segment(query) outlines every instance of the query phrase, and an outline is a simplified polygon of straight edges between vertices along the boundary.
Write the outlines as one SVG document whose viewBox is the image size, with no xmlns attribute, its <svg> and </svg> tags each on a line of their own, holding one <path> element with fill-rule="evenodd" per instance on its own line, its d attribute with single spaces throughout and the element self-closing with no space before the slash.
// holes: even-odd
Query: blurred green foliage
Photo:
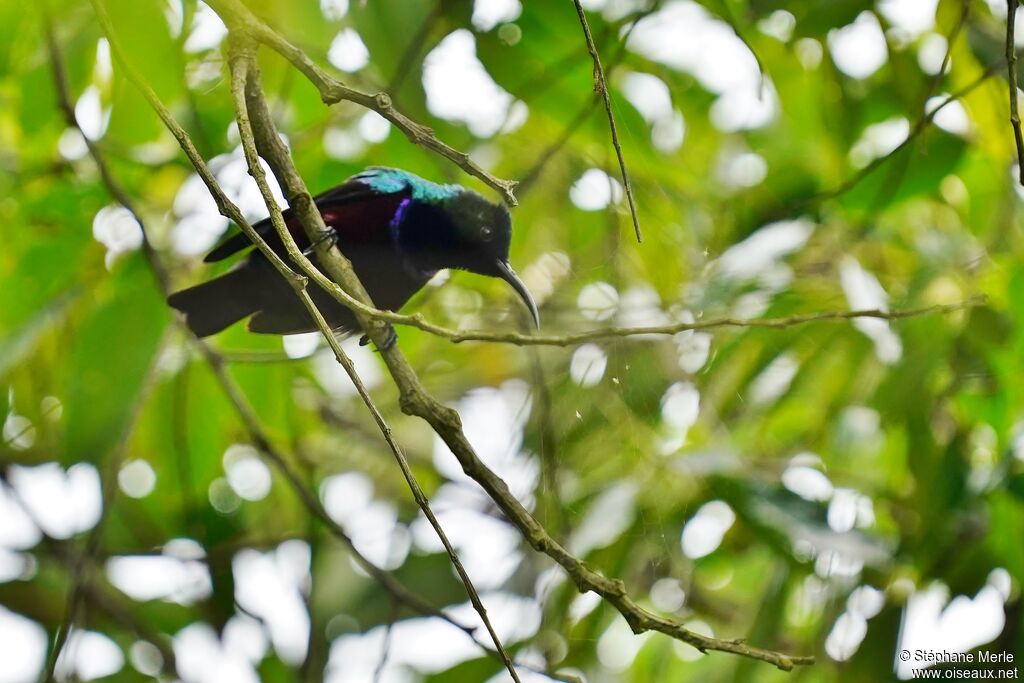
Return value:
<svg viewBox="0 0 1024 683">
<path fill-rule="evenodd" d="M 609 282 L 620 295 L 615 321 L 637 324 L 674 316 L 785 315 L 852 308 L 841 274 L 855 263 L 883 288 L 893 309 L 948 304 L 984 294 L 984 304 L 960 312 L 892 322 L 901 352 L 889 359 L 851 322 L 823 322 L 780 329 L 719 329 L 704 338 L 620 338 L 598 344 L 608 365 L 592 387 L 569 372 L 575 349 L 449 343 L 414 329 L 399 329 L 400 344 L 432 393 L 453 404 L 475 389 L 523 379 L 532 394 L 521 446 L 545 471 L 535 492 L 537 514 L 558 538 L 571 540 L 585 523 L 618 530 L 583 558 L 609 575 L 620 576 L 643 605 L 661 607 L 649 594 L 659 580 L 675 579 L 687 597 L 675 616 L 723 637 L 819 658 L 815 666 L 788 674 L 719 653 L 697 658 L 666 637 L 651 636 L 619 667 L 604 637 L 623 620 L 606 605 L 572 620 L 575 589 L 564 581 L 546 598 L 540 631 L 511 650 L 601 681 L 878 681 L 891 679 L 907 597 L 939 580 L 955 595 L 975 596 L 1000 567 L 1012 577 L 1002 633 L 989 649 L 1024 653 L 1018 581 L 1024 576 L 1024 389 L 1024 290 L 1020 206 L 1002 68 L 959 100 L 970 125 L 958 134 L 930 125 L 849 192 L 827 196 L 862 167 L 853 151 L 871 127 L 896 117 L 913 129 L 928 97 L 955 92 L 974 82 L 1001 54 L 1003 19 L 977 0 L 962 26 L 960 2 L 939 1 L 933 28 L 916 35 L 900 32 L 874 2 L 733 0 L 702 3 L 717 22 L 731 21 L 760 59 L 778 101 L 770 123 L 748 130 L 721 131 L 709 115 L 717 97 L 693 74 L 620 48 L 621 35 L 647 6 L 620 2 L 588 15 L 604 61 L 646 239 L 636 245 L 622 201 L 603 211 L 583 211 L 570 201 L 570 188 L 591 167 L 618 176 L 603 110 L 594 105 L 591 65 L 571 2 L 524 2 L 519 16 L 485 31 L 473 28 L 469 1 L 353 0 L 343 19 L 327 21 L 315 2 L 250 2 L 251 8 L 321 63 L 339 30 L 355 28 L 369 51 L 369 64 L 344 80 L 369 92 L 402 81 L 392 93 L 398 108 L 506 178 L 522 178 L 571 129 L 515 208 L 512 261 L 541 285 L 545 333 L 574 332 L 596 325 L 577 303 L 588 284 Z M 88 462 L 105 471 L 124 437 L 126 458 L 150 464 L 156 485 L 144 498 L 115 495 L 98 557 L 150 553 L 179 536 L 198 540 L 208 556 L 215 594 L 189 607 L 153 600 L 132 607 L 151 630 L 172 635 L 195 620 L 222 626 L 235 611 L 230 557 L 242 547 L 272 548 L 288 538 L 304 538 L 312 550 L 310 662 L 295 668 L 270 652 L 259 668 L 263 680 L 316 680 L 342 614 L 346 631 L 363 631 L 409 614 L 348 563 L 344 550 L 309 514 L 277 471 L 267 497 L 214 508 L 228 446 L 248 441 L 244 427 L 200 356 L 189 350 L 137 248 L 113 255 L 90 233 L 97 213 L 112 203 L 91 159 L 77 152 L 57 102 L 38 9 L 0 2 L 0 410 L 31 422 L 30 440 L 5 431 L 0 460 L 6 466 Z M 284 359 L 281 340 L 249 334 L 238 325 L 214 340 L 264 426 L 314 490 L 331 474 L 362 472 L 405 525 L 418 511 L 365 409 L 348 394 L 330 393 L 323 362 Z M 87 2 L 54 2 L 53 13 L 74 99 L 93 87 L 109 122 L 98 145 L 141 210 L 151 238 L 179 287 L 209 276 L 213 270 L 174 250 L 175 198 L 192 171 L 151 110 L 115 65 L 111 78 L 97 76 L 98 26 Z M 162 2 L 111 0 L 107 5 L 129 58 L 186 127 L 207 159 L 236 149 L 226 67 L 219 47 L 191 52 Z M 309 188 L 323 191 L 369 164 L 399 166 L 430 178 L 486 187 L 394 132 L 341 158 L 324 141 L 331 131 L 357 136 L 364 111 L 349 103 L 326 109 L 311 86 L 279 57 L 260 53 L 267 92 Z M 424 57 L 454 31 L 469 28 L 489 77 L 529 109 L 525 124 L 485 140 L 429 111 L 423 84 Z M 458 272 L 440 289 L 429 288 L 409 306 L 443 325 L 495 329 L 519 326 L 517 304 L 499 284 Z M 42 623 L 51 634 L 61 622 L 70 574 L 46 544 L 32 549 L 36 572 L 0 586 L 0 603 Z M 806 239 L 752 277 L 724 277 L 721 255 L 771 222 L 795 218 L 813 226 Z M 865 79 L 850 78 L 833 62 L 829 35 L 866 11 L 877 17 L 887 37 L 885 64 Z M 661 78 L 686 126 L 682 145 L 665 152 L 652 142 L 651 126 L 621 85 L 635 72 Z M 445 485 L 426 426 L 400 414 L 395 388 L 385 378 L 373 390 L 429 494 Z M 466 600 L 442 553 L 415 548 L 395 574 L 440 607 Z M 884 602 L 849 661 L 837 661 L 824 644 L 858 585 L 882 590 Z M 801 467 L 823 472 L 835 490 L 854 491 L 872 513 L 851 530 L 829 518 L 837 499 L 806 500 L 783 484 L 785 472 Z M 695 560 L 682 551 L 682 530 L 708 501 L 725 501 L 736 516 L 717 549 Z M 922 44 L 934 34 L 956 34 L 949 73 L 935 78 L 918 65 Z M 528 551 L 503 590 L 528 597 L 551 562 Z M 501 672 L 499 663 L 481 656 L 423 680 L 480 681 Z M 673 427 L 667 397 L 680 386 L 700 397 L 695 424 Z M 126 648 L 139 636 L 91 608 L 86 623 Z M 636 493 L 608 519 L 593 518 L 602 494 L 623 483 Z M 844 547 L 856 570 L 837 571 L 821 548 Z M 739 159 L 766 170 L 748 182 L 728 170 Z M 781 9 L 794 21 L 782 39 L 766 28 Z M 706 342 L 710 356 L 689 368 L 679 357 Z M 792 374 L 772 392 L 764 372 Z M 188 0 L 178 5 L 189 19 L 206 8 Z M 126 665 L 116 680 L 144 679 Z"/>
</svg>

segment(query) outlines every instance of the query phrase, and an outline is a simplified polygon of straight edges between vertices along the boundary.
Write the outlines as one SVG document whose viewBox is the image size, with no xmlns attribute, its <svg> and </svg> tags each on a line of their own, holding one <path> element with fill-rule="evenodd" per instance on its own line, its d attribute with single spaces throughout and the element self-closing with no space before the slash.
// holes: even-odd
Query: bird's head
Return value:
<svg viewBox="0 0 1024 683">
<path fill-rule="evenodd" d="M 463 189 L 457 193 L 440 201 L 437 206 L 444 218 L 433 225 L 435 231 L 432 240 L 434 244 L 426 249 L 435 267 L 460 269 L 483 275 L 500 278 L 512 287 L 527 306 L 535 323 L 539 328 L 539 315 L 536 304 L 525 285 L 509 264 L 509 250 L 511 238 L 511 217 L 505 205 L 493 203 L 474 191 Z"/>
<path fill-rule="evenodd" d="M 472 190 L 466 190 L 444 202 L 444 208 L 454 227 L 459 262 L 451 266 L 479 274 L 499 278 L 507 282 L 517 293 L 529 309 L 536 326 L 540 325 L 537 307 L 528 289 L 509 264 L 509 253 L 511 238 L 511 216 L 506 206 L 490 202 Z"/>
</svg>

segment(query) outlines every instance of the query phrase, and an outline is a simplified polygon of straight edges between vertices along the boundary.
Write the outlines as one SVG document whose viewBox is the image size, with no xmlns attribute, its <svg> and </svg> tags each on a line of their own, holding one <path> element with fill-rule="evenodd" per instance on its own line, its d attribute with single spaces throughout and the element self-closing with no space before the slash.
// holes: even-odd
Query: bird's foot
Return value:
<svg viewBox="0 0 1024 683">
<path fill-rule="evenodd" d="M 389 324 L 387 327 L 387 336 L 383 346 L 377 349 L 381 352 L 385 352 L 394 347 L 397 342 L 398 337 L 394 327 Z M 368 335 L 365 334 L 360 337 L 359 344 L 361 346 L 366 346 L 372 341 Z"/>
<path fill-rule="evenodd" d="M 338 232 L 334 229 L 328 226 L 328 230 L 320 236 L 308 247 L 302 253 L 307 256 L 311 255 L 319 245 L 325 242 L 329 242 L 333 245 L 337 242 Z"/>
</svg>

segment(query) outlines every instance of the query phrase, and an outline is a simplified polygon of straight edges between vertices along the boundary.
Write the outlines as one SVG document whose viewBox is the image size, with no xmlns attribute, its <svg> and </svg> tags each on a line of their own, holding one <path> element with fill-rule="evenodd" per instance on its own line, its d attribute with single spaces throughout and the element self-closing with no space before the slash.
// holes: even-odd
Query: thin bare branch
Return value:
<svg viewBox="0 0 1024 683">
<path fill-rule="evenodd" d="M 522 177 L 516 189 L 520 198 L 537 180 L 550 160 L 563 148 L 591 114 L 601 98 L 594 92 L 593 95 L 571 120 L 559 137 L 544 149 L 530 168 Z M 638 23 L 661 7 L 662 0 L 653 0 L 646 8 L 636 13 L 629 22 L 618 41 L 618 48 L 609 61 L 605 69 L 606 78 L 611 74 L 625 56 L 627 44 Z M 612 32 L 609 26 L 608 34 Z"/>
<path fill-rule="evenodd" d="M 727 0 L 718 0 L 721 10 L 720 18 L 724 20 L 730 27 L 735 35 L 744 45 L 753 57 L 757 65 L 761 80 L 761 88 L 765 85 L 767 74 L 766 70 L 758 52 L 753 45 L 748 39 L 745 32 L 740 26 Z"/>
<path fill-rule="evenodd" d="M 599 53 L 594 42 L 586 16 L 580 0 L 574 0 L 575 7 L 584 33 L 588 51 L 593 63 L 594 90 L 602 97 L 608 120 L 612 143 L 615 150 L 636 236 L 637 242 L 642 242 L 642 235 L 634 196 L 629 175 L 620 144 L 611 101 Z"/>
<path fill-rule="evenodd" d="M 876 158 L 858 172 L 833 189 L 819 193 L 798 205 L 801 206 L 837 197 L 851 190 L 880 167 L 904 149 L 926 130 L 941 110 L 950 104 L 966 96 L 993 75 L 1001 64 L 1001 61 L 987 67 L 975 80 L 944 99 L 930 111 L 926 109 L 918 120 L 905 139 L 888 153 Z"/>
<path fill-rule="evenodd" d="M 390 96 L 386 92 L 368 93 L 351 88 L 330 75 L 314 62 L 300 49 L 268 26 L 238 0 L 211 0 L 210 5 L 226 22 L 239 27 L 292 63 L 319 91 L 321 99 L 325 104 L 332 105 L 342 101 L 350 101 L 378 113 L 406 135 L 409 140 L 448 159 L 501 194 L 507 204 L 514 207 L 518 204 L 514 192 L 516 181 L 503 180 L 489 173 L 471 159 L 467 153 L 456 150 L 439 139 L 430 128 L 412 120 L 395 107 Z"/>
<path fill-rule="evenodd" d="M 512 344 L 522 346 L 570 346 L 603 339 L 650 335 L 673 335 L 680 332 L 727 328 L 779 329 L 823 321 L 868 318 L 893 320 L 949 313 L 984 304 L 985 299 L 982 295 L 962 302 L 899 310 L 870 309 L 808 313 L 775 318 L 749 319 L 727 317 L 702 320 L 690 323 L 680 322 L 648 327 L 609 327 L 564 335 L 543 335 L 533 336 L 516 333 L 474 331 L 460 332 L 438 327 L 419 319 L 413 325 L 456 343 L 471 341 Z"/>
<path fill-rule="evenodd" d="M 445 5 L 443 0 L 436 0 L 432 9 L 410 40 L 398 61 L 398 65 L 387 87 L 388 92 L 395 93 L 400 89 L 413 69 L 417 57 L 423 48 L 425 42 L 444 15 Z"/>
<path fill-rule="evenodd" d="M 387 624 L 381 648 L 381 653 L 379 661 L 375 669 L 372 683 L 380 683 L 389 659 L 391 650 L 393 629 L 395 622 L 395 617 L 393 613 Z"/>
<path fill-rule="evenodd" d="M 628 595 L 621 580 L 609 578 L 591 569 L 554 540 L 509 490 L 507 484 L 481 461 L 462 430 L 459 414 L 427 393 L 397 345 L 389 346 L 387 323 L 366 311 L 368 298 L 350 264 L 332 244 L 314 239 L 326 232 L 323 220 L 284 146 L 275 133 L 264 154 L 286 192 L 290 204 L 316 246 L 317 258 L 351 298 L 359 297 L 361 306 L 351 306 L 359 323 L 378 347 L 400 392 L 400 403 L 404 412 L 423 418 L 446 443 L 466 473 L 480 485 L 534 549 L 546 554 L 561 566 L 581 591 L 594 591 L 615 607 L 637 633 L 650 630 L 659 631 L 703 651 L 713 650 L 731 653 L 770 663 L 784 670 L 814 662 L 812 657 L 794 657 L 778 652 L 752 647 L 741 641 L 712 638 L 690 631 L 677 621 L 659 616 L 643 608 Z M 222 209 L 234 218 L 238 208 L 224 202 L 223 194 L 187 136 L 145 82 L 125 62 L 99 0 L 92 0 L 119 62 L 164 120 L 203 178 L 211 180 L 210 188 Z M 326 515 L 313 496 L 306 504 L 316 513 Z M 239 225 L 249 234 L 252 228 L 243 222 Z M 261 448 L 269 444 L 264 439 L 257 441 Z M 298 492 L 306 491 L 299 481 Z M 244 397 L 238 399 L 244 406 Z"/>
<path fill-rule="evenodd" d="M 254 55 L 255 43 L 245 43 L 245 38 L 234 37 L 231 52 L 232 90 L 241 141 L 250 172 L 260 189 L 278 235 L 289 247 L 293 259 L 302 270 L 314 271 L 315 267 L 301 254 L 290 235 L 281 211 L 277 205 L 261 164 L 257 148 L 257 138 L 264 148 L 281 143 L 274 129 L 270 111 L 260 87 Z M 391 429 L 363 383 L 353 364 L 320 312 L 310 300 L 309 309 L 322 333 L 378 426 L 397 462 L 417 504 L 439 537 L 473 604 L 513 680 L 519 683 L 520 679 L 492 624 L 476 589 L 455 550 L 436 517 Z"/>
<path fill-rule="evenodd" d="M 53 681 L 58 660 L 86 599 L 88 590 L 88 577 L 87 568 L 98 551 L 117 491 L 117 473 L 124 459 L 130 437 L 142 412 L 146 397 L 155 384 L 156 364 L 155 359 L 147 371 L 138 396 L 133 403 L 117 442 L 107 459 L 101 474 L 101 506 L 99 519 L 89 533 L 77 557 L 69 561 L 70 584 L 64 622 L 58 627 L 40 681 Z M 127 210 L 141 227 L 142 219 L 132 208 L 130 199 L 115 181 L 96 143 L 83 133 L 75 115 L 59 43 L 56 37 L 54 24 L 44 7 L 44 26 L 48 55 L 58 103 L 68 126 L 78 131 L 99 171 L 102 182 L 109 188 L 111 196 Z M 156 263 L 155 252 L 147 236 L 143 233 L 143 253 L 151 263 Z M 158 266 L 152 269 L 159 285 L 165 288 L 169 279 L 166 270 Z"/>
<path fill-rule="evenodd" d="M 517 187 L 517 191 L 520 197 L 530 188 L 539 177 L 550 160 L 567 144 L 569 140 L 579 129 L 596 107 L 601 99 L 595 92 L 566 126 L 561 135 L 548 145 L 541 153 L 526 173 L 522 177 Z M 648 8 L 640 12 L 624 31 L 619 42 L 619 49 L 608 63 L 605 73 L 607 78 L 624 56 L 625 48 L 629 38 L 639 21 L 654 11 L 660 4 L 660 0 L 655 0 Z M 556 74 L 565 70 L 558 70 Z"/>
<path fill-rule="evenodd" d="M 175 654 L 169 636 L 154 629 L 143 619 L 139 617 L 137 607 L 122 600 L 112 590 L 96 581 L 88 581 L 83 584 L 85 600 L 92 606 L 98 609 L 138 638 L 151 644 L 159 651 L 162 661 L 163 673 L 173 679 L 181 680 L 182 676 L 178 673 Z"/>
<path fill-rule="evenodd" d="M 115 182 L 105 157 L 101 154 L 97 143 L 82 132 L 76 117 L 59 43 L 55 34 L 55 26 L 48 12 L 44 10 L 45 33 L 52 75 L 57 96 L 58 106 L 62 113 L 68 126 L 78 131 L 87 146 L 88 151 L 100 174 L 100 178 L 112 197 L 116 201 L 129 212 L 139 225 L 143 223 L 142 218 L 132 208 L 132 202 L 119 184 Z M 155 252 L 148 236 L 144 235 L 142 246 L 144 252 L 154 265 L 153 272 L 162 288 L 167 289 L 169 281 L 169 276 L 166 270 L 154 256 Z"/>
<path fill-rule="evenodd" d="M 728 317 L 710 318 L 693 322 L 679 322 L 647 327 L 606 327 L 562 335 L 534 335 L 512 332 L 495 332 L 483 330 L 460 331 L 432 324 L 418 315 L 384 315 L 380 317 L 396 324 L 415 328 L 457 344 L 470 342 L 493 343 L 529 347 L 549 346 L 568 347 L 584 343 L 609 339 L 649 336 L 668 336 L 689 331 L 703 331 L 727 328 L 770 329 L 781 329 L 821 322 L 850 320 L 862 318 L 873 318 L 891 321 L 934 315 L 943 315 L 986 304 L 986 297 L 979 295 L 960 302 L 894 310 L 867 309 L 822 311 L 772 318 L 749 319 Z M 303 361 L 307 358 L 292 358 L 279 353 L 252 351 L 221 351 L 224 361 L 231 363 L 295 363 Z"/>
<path fill-rule="evenodd" d="M 1018 158 L 1019 178 L 1020 185 L 1024 185 L 1024 134 L 1022 130 L 1020 117 L 1018 111 L 1018 92 L 1016 64 L 1017 60 L 1015 44 L 1015 18 L 1019 0 L 1007 0 L 1008 13 L 1007 20 L 1005 58 L 1007 62 L 1009 95 L 1010 120 L 1013 130 Z"/>
<path fill-rule="evenodd" d="M 346 546 L 358 565 L 395 599 L 420 614 L 439 618 L 472 636 L 474 629 L 458 622 L 431 605 L 406 587 L 388 572 L 375 565 L 359 552 L 341 526 L 330 517 L 319 501 L 289 464 L 285 455 L 275 447 L 263 429 L 257 416 L 242 391 L 226 371 L 225 360 L 204 340 L 191 336 L 191 342 L 208 363 L 222 389 L 237 413 L 250 438 L 263 455 L 279 470 L 313 516 L 326 526 L 329 531 Z M 211 193 L 225 203 L 219 208 L 233 219 L 238 216 L 240 226 L 247 225 L 239 211 L 223 194 L 209 169 L 196 150 L 188 135 L 174 119 L 153 91 L 125 59 L 109 18 L 100 0 L 91 0 L 104 33 L 109 40 L 114 58 L 133 84 L 139 89 L 180 144 L 202 178 L 209 180 Z M 112 195 L 127 196 L 111 176 L 104 179 Z M 158 260 L 153 253 L 153 268 L 159 267 Z M 292 279 L 300 278 L 288 269 Z M 182 328 L 188 333 L 187 325 L 181 324 Z"/>
<path fill-rule="evenodd" d="M 0 485 L 8 491 L 8 495 L 42 535 L 41 548 L 49 551 L 60 564 L 64 565 L 71 576 L 82 601 L 98 608 L 110 618 L 142 640 L 148 642 L 158 649 L 163 660 L 164 672 L 179 679 L 173 649 L 169 646 L 167 636 L 152 629 L 115 596 L 95 570 L 98 558 L 74 553 L 66 541 L 53 538 L 46 534 L 44 526 L 33 510 L 26 502 L 19 491 L 9 480 L 7 470 L 3 468 L 0 472 Z M 56 648 L 53 664 L 47 661 L 40 677 L 41 681 L 55 681 L 55 666 L 61 648 Z M 65 634 L 62 644 L 72 624 L 66 623 L 61 626 Z"/>
<path fill-rule="evenodd" d="M 459 462 L 464 472 L 478 483 L 535 550 L 546 554 L 562 566 L 581 591 L 594 591 L 618 609 L 636 633 L 655 629 L 704 651 L 713 650 L 733 653 L 771 663 L 784 670 L 814 662 L 812 657 L 797 657 L 749 646 L 739 641 L 710 638 L 688 630 L 678 622 L 654 614 L 643 608 L 627 594 L 622 580 L 608 578 L 592 570 L 555 541 L 510 491 L 505 481 L 482 462 L 464 433 L 458 413 L 429 394 L 397 345 L 387 345 L 388 331 L 381 320 L 366 314 L 358 307 L 351 307 L 357 320 L 377 346 L 400 393 L 400 404 L 404 412 L 424 419 L 447 445 Z M 318 241 L 314 238 L 327 230 L 315 205 L 285 146 L 272 128 L 261 151 L 277 177 L 293 210 L 316 247 L 317 258 L 344 290 L 365 304 L 370 300 L 349 263 L 330 241 Z M 287 233 L 280 236 L 288 242 L 292 237 Z M 289 254 L 295 245 L 289 245 Z"/>
</svg>

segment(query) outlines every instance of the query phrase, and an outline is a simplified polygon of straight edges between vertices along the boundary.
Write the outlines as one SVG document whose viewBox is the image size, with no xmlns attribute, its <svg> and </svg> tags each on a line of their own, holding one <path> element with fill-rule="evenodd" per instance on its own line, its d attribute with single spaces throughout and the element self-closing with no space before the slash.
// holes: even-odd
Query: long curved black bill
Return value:
<svg viewBox="0 0 1024 683">
<path fill-rule="evenodd" d="M 538 329 L 540 326 L 540 319 L 538 310 L 535 301 L 525 285 L 515 272 L 507 261 L 498 260 L 496 265 L 499 272 L 499 277 L 505 281 L 513 288 L 529 309 L 535 324 Z"/>
</svg>

